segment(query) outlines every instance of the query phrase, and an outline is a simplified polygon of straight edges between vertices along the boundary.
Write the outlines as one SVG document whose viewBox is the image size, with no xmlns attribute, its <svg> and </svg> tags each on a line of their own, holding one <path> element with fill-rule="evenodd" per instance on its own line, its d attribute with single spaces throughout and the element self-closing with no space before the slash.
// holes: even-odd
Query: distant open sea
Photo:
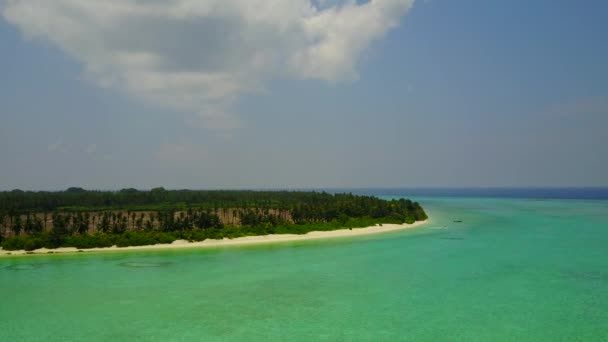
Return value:
<svg viewBox="0 0 608 342">
<path fill-rule="evenodd" d="M 351 189 L 328 189 L 328 191 L 335 192 L 349 192 L 362 194 L 406 196 L 413 197 L 471 197 L 494 198 L 510 198 L 533 199 L 579 199 L 608 200 L 608 187 L 603 187 L 591 188 L 586 188 L 399 188 L 389 189 L 385 188 Z"/>
<path fill-rule="evenodd" d="M 43 256 L 0 259 L 0 341 L 552 341 L 608 341 L 608 189 L 338 189 L 390 198 L 408 197 L 420 202 L 430 216 L 430 222 L 420 228 L 364 237 L 284 243 L 270 245 L 191 250 Z"/>
</svg>

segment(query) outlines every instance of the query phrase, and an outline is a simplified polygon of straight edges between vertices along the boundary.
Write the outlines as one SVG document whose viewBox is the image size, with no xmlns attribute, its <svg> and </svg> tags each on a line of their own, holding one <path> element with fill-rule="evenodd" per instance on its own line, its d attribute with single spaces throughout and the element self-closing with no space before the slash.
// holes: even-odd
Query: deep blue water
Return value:
<svg viewBox="0 0 608 342">
<path fill-rule="evenodd" d="M 429 197 L 461 197 L 484 198 L 544 199 L 572 199 L 595 200 L 604 200 L 608 199 L 608 187 L 595 187 L 591 188 L 327 188 L 322 190 L 334 193 L 339 192 L 351 192 L 354 194 L 361 194 L 382 196 Z"/>
</svg>

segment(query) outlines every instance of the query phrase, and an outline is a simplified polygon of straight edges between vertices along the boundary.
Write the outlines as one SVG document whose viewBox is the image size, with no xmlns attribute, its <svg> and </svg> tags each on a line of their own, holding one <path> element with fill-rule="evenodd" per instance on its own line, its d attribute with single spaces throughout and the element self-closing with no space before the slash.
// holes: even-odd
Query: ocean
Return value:
<svg viewBox="0 0 608 342">
<path fill-rule="evenodd" d="M 431 219 L 426 225 L 415 229 L 362 237 L 195 250 L 128 252 L 0 258 L 0 341 L 452 341 L 608 341 L 608 196 L 604 190 L 578 189 L 587 197 L 563 188 L 559 194 L 538 195 L 538 190 L 514 194 L 441 191 L 430 193 L 394 189 L 367 191 L 386 198 L 406 196 L 421 202 Z"/>
</svg>

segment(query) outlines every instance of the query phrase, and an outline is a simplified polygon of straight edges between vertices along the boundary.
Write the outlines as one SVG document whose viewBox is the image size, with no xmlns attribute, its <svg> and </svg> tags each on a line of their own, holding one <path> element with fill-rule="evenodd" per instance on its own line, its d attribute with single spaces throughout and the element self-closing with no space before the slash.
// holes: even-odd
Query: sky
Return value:
<svg viewBox="0 0 608 342">
<path fill-rule="evenodd" d="M 608 26 L 606 1 L 533 0 L 494 1 L 452 0 L 146 0 L 52 0 L 0 0 L 0 189 L 59 190 L 74 186 L 92 189 L 150 188 L 161 186 L 172 189 L 370 187 L 563 187 L 608 186 Z"/>
</svg>

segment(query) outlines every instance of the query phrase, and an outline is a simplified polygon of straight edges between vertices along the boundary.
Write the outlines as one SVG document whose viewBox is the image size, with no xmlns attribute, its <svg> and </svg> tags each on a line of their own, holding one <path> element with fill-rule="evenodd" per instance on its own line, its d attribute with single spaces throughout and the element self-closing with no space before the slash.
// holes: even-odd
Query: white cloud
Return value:
<svg viewBox="0 0 608 342">
<path fill-rule="evenodd" d="M 237 121 L 230 113 L 230 107 L 240 94 L 264 91 L 264 82 L 273 78 L 316 79 L 331 82 L 357 79 L 356 67 L 359 57 L 371 44 L 397 25 L 415 0 L 374 0 L 362 3 L 352 0 L 142 0 L 0 0 L 2 16 L 10 23 L 20 28 L 27 37 L 46 39 L 83 64 L 87 77 L 101 86 L 119 89 L 147 102 L 163 105 L 176 110 L 196 113 L 210 126 L 225 128 L 235 127 Z"/>
</svg>

